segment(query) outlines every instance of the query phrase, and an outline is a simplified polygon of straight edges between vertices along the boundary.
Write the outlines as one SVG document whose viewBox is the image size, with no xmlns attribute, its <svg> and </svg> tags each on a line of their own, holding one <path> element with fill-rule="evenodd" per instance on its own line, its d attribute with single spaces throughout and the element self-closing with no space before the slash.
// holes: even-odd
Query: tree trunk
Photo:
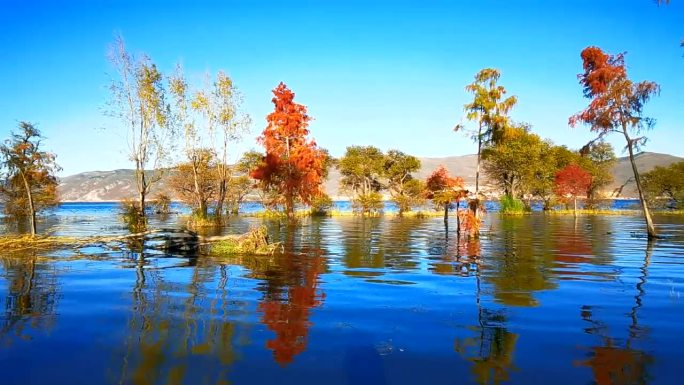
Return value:
<svg viewBox="0 0 684 385">
<path fill-rule="evenodd" d="M 457 238 L 460 234 L 461 229 L 460 226 L 460 219 L 459 214 L 460 204 L 460 200 L 459 198 L 456 202 L 456 212 L 457 230 Z"/>
<path fill-rule="evenodd" d="M 224 178 L 223 177 L 219 184 L 219 190 L 216 205 L 215 211 L 215 215 L 217 220 L 220 220 L 221 217 L 223 212 L 223 206 L 225 201 L 226 195 L 226 179 Z"/>
<path fill-rule="evenodd" d="M 640 201 L 646 221 L 647 227 L 647 235 L 649 239 L 658 238 L 657 233 L 654 227 L 653 223 L 643 192 L 639 174 L 634 158 L 633 149 L 633 142 L 627 133 L 625 126 L 623 124 L 623 130 L 625 137 L 627 140 L 627 147 L 629 152 L 629 156 L 639 196 Z"/>
<path fill-rule="evenodd" d="M 447 224 L 448 222 L 448 213 L 449 203 L 446 203 L 444 206 L 444 223 Z"/>
<path fill-rule="evenodd" d="M 288 193 L 286 196 L 286 212 L 288 219 L 293 219 L 294 217 L 294 199 L 292 194 Z"/>
<path fill-rule="evenodd" d="M 27 196 L 29 207 L 29 215 L 31 230 L 31 236 L 35 236 L 37 232 L 36 219 L 36 213 L 34 205 L 32 193 L 27 179 L 23 171 L 20 172 L 23 181 Z"/>
<path fill-rule="evenodd" d="M 574 212 L 574 217 L 577 217 L 577 197 L 575 196 L 573 196 L 574 200 L 574 209 L 573 214 Z"/>
<path fill-rule="evenodd" d="M 140 214 L 142 218 L 145 218 L 146 214 L 145 210 L 146 202 L 146 192 L 144 191 L 140 191 L 139 194 L 140 210 Z"/>
<path fill-rule="evenodd" d="M 138 175 L 139 203 L 139 208 L 141 217 L 144 218 L 146 217 L 146 198 L 148 186 L 146 181 L 144 168 L 138 171 Z"/>
<path fill-rule="evenodd" d="M 480 167 L 481 157 L 482 139 L 481 134 L 482 128 L 482 124 L 481 120 L 479 124 L 478 135 L 478 150 L 477 155 L 476 176 L 476 180 L 475 193 L 476 197 L 478 196 L 479 192 L 479 181 Z"/>
<path fill-rule="evenodd" d="M 200 191 L 199 182 L 198 168 L 198 164 L 197 155 L 195 154 L 192 158 L 192 165 L 194 188 L 194 192 L 196 203 L 199 209 L 199 212 L 206 218 L 206 202 L 203 195 Z"/>
<path fill-rule="evenodd" d="M 203 219 L 207 217 L 208 211 L 207 204 L 205 200 L 204 199 L 200 199 L 198 212 L 201 217 Z"/>
</svg>

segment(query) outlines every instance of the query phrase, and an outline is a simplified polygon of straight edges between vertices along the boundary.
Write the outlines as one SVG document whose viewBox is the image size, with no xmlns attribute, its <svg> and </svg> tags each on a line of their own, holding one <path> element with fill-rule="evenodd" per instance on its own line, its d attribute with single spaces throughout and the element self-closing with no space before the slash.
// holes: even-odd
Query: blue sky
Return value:
<svg viewBox="0 0 684 385">
<path fill-rule="evenodd" d="M 296 93 L 296 100 L 310 108 L 312 136 L 335 156 L 341 156 L 348 145 L 374 145 L 384 150 L 395 148 L 418 156 L 437 157 L 475 153 L 473 142 L 451 130 L 463 117 L 463 106 L 471 96 L 463 90 L 478 70 L 490 66 L 502 71 L 501 84 L 520 99 L 511 116 L 516 120 L 528 122 L 540 136 L 576 149 L 592 137 L 587 127 L 568 128 L 567 118 L 587 105 L 575 76 L 581 71 L 580 50 L 593 44 L 613 53 L 626 51 L 630 76 L 635 80 L 652 80 L 662 85 L 661 95 L 650 102 L 645 112 L 658 120 L 646 150 L 684 156 L 684 48 L 679 47 L 684 35 L 684 1 L 672 0 L 669 6 L 657 6 L 652 0 L 502 1 L 370 1 L 143 1 L 0 1 L 0 135 L 5 138 L 21 119 L 36 123 L 46 136 L 45 147 L 57 154 L 65 176 L 83 171 L 130 168 L 124 131 L 101 113 L 108 97 L 107 85 L 111 69 L 105 55 L 116 31 L 122 33 L 131 52 L 146 52 L 162 70 L 170 72 L 178 61 L 183 64 L 191 80 L 200 80 L 206 71 L 226 70 L 244 95 L 246 111 L 252 116 L 251 133 L 233 149 L 233 160 L 245 149 L 258 148 L 255 139 L 265 126 L 265 117 L 272 108 L 270 91 L 282 80 Z M 621 150 L 620 137 L 613 137 L 612 142 Z"/>
</svg>

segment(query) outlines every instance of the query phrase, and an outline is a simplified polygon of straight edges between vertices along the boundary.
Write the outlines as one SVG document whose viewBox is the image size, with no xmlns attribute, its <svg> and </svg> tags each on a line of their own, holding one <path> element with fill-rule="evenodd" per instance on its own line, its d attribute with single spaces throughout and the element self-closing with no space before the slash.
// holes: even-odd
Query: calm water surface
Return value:
<svg viewBox="0 0 684 385">
<path fill-rule="evenodd" d="M 61 250 L 40 254 L 0 254 L 0 383 L 5 384 L 416 384 L 679 384 L 684 360 L 684 217 L 655 217 L 664 238 L 648 246 L 640 216 L 581 217 L 536 215 L 504 219 L 491 212 L 486 218 L 484 235 L 477 241 L 457 240 L 452 222 L 447 231 L 441 218 L 311 218 L 294 228 L 265 220 L 272 238 L 284 243 L 286 254 L 274 257 L 242 256 L 236 257 L 176 256 L 153 253 L 111 252 L 94 247 L 78 253 Z M 125 233 L 114 213 L 115 206 L 105 204 L 65 205 L 43 224 L 44 229 L 63 236 Z M 263 221 L 259 218 L 235 218 L 222 232 L 235 234 Z M 176 216 L 153 225 L 177 223 Z"/>
</svg>

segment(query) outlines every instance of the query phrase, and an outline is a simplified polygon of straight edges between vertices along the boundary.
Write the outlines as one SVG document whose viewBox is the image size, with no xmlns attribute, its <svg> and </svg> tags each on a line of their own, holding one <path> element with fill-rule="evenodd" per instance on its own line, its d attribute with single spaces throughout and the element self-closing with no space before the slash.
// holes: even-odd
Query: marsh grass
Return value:
<svg viewBox="0 0 684 385">
<path fill-rule="evenodd" d="M 282 247 L 280 243 L 269 243 L 267 229 L 264 225 L 250 229 L 246 234 L 229 239 L 222 240 L 211 245 L 210 253 L 213 255 L 249 254 L 262 255 L 271 255 L 279 251 Z"/>
<path fill-rule="evenodd" d="M 500 213 L 506 215 L 519 215 L 524 214 L 531 211 L 526 210 L 524 202 L 522 200 L 511 197 L 512 196 L 505 195 L 499 200 L 500 206 Z"/>
</svg>

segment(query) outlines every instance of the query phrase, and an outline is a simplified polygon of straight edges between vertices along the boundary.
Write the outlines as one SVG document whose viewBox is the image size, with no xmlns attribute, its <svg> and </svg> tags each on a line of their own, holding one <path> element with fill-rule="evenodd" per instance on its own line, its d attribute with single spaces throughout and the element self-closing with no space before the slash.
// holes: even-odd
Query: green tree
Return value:
<svg viewBox="0 0 684 385">
<path fill-rule="evenodd" d="M 175 133 L 172 125 L 168 125 L 169 107 L 165 101 L 165 94 L 162 75 L 148 56 L 135 57 L 128 53 L 122 37 L 116 35 L 114 44 L 110 48 L 109 59 L 119 78 L 113 79 L 110 85 L 111 97 L 109 103 L 111 108 L 108 114 L 121 120 L 128 132 L 129 157 L 135 163 L 135 177 L 138 194 L 138 209 L 143 222 L 145 217 L 146 199 L 153 185 L 161 179 L 163 170 L 162 165 L 172 151 L 172 140 Z"/>
<path fill-rule="evenodd" d="M 474 82 L 466 86 L 466 90 L 473 93 L 474 97 L 473 101 L 465 105 L 466 118 L 478 124 L 477 133 L 473 135 L 474 141 L 478 144 L 476 178 L 476 194 L 479 194 L 479 181 L 482 148 L 487 146 L 500 143 L 504 136 L 506 130 L 510 125 L 510 121 L 507 115 L 518 100 L 514 95 L 503 99 L 506 92 L 505 88 L 497 83 L 500 77 L 500 72 L 496 69 L 486 68 L 476 73 Z M 463 126 L 459 124 L 454 130 L 458 131 L 463 130 Z"/>
<path fill-rule="evenodd" d="M 386 158 L 380 149 L 372 146 L 351 146 L 346 149 L 345 155 L 339 161 L 338 168 L 342 176 L 340 183 L 342 190 L 354 194 L 353 203 L 364 214 L 371 213 L 380 210 L 382 206 L 380 191 L 384 189 L 382 182 Z"/>
<path fill-rule="evenodd" d="M 28 217 L 30 222 L 31 235 L 36 236 L 36 214 L 42 210 L 58 204 L 57 187 L 58 183 L 54 173 L 62 170 L 55 162 L 55 155 L 41 150 L 41 133 L 29 122 L 19 122 L 20 131 L 11 133 L 11 137 L 0 146 L 0 153 L 1 159 L 0 168 L 3 172 L 3 182 L 0 186 L 0 194 L 7 213 L 16 217 Z"/>
<path fill-rule="evenodd" d="M 548 141 L 543 141 L 541 145 L 539 157 L 540 162 L 533 169 L 531 175 L 531 179 L 525 189 L 528 193 L 530 197 L 539 197 L 544 203 L 544 210 L 549 210 L 552 205 L 554 196 L 555 178 L 557 171 L 574 162 L 578 162 L 579 155 L 565 146 L 557 146 Z M 526 206 L 530 206 L 529 200 Z"/>
<path fill-rule="evenodd" d="M 506 195 L 516 198 L 530 192 L 533 185 L 532 181 L 537 172 L 541 169 L 545 161 L 542 156 L 545 145 L 539 136 L 529 132 L 526 127 L 520 127 L 508 130 L 506 139 L 499 143 L 486 149 L 483 154 L 485 160 L 484 168 L 491 181 L 495 183 Z"/>
<path fill-rule="evenodd" d="M 645 194 L 650 204 L 654 205 L 659 199 L 664 197 L 671 201 L 674 207 L 680 209 L 684 206 L 684 161 L 672 164 L 667 167 L 657 166 L 652 170 L 642 175 L 642 180 Z"/>
<path fill-rule="evenodd" d="M 580 151 L 583 157 L 587 161 L 581 162 L 582 167 L 589 171 L 592 176 L 592 181 L 587 192 L 587 199 L 592 200 L 597 199 L 601 190 L 613 182 L 612 168 L 615 164 L 617 159 L 612 145 L 604 141 L 599 141 L 591 144 L 587 147 Z"/>
<path fill-rule="evenodd" d="M 401 215 L 422 201 L 423 186 L 420 180 L 415 179 L 412 174 L 416 172 L 420 169 L 421 164 L 419 159 L 413 156 L 409 155 L 397 150 L 390 150 L 385 157 L 384 172 L 384 176 L 387 181 L 387 187 L 391 196 L 393 201 L 397 204 L 399 211 L 399 215 Z"/>
<path fill-rule="evenodd" d="M 244 153 L 238 161 L 231 169 L 231 177 L 228 182 L 226 199 L 227 205 L 227 213 L 232 214 L 237 214 L 241 203 L 245 200 L 248 195 L 255 191 L 254 187 L 258 182 L 250 176 L 251 172 L 256 169 L 263 159 L 263 155 L 254 149 Z"/>
</svg>

